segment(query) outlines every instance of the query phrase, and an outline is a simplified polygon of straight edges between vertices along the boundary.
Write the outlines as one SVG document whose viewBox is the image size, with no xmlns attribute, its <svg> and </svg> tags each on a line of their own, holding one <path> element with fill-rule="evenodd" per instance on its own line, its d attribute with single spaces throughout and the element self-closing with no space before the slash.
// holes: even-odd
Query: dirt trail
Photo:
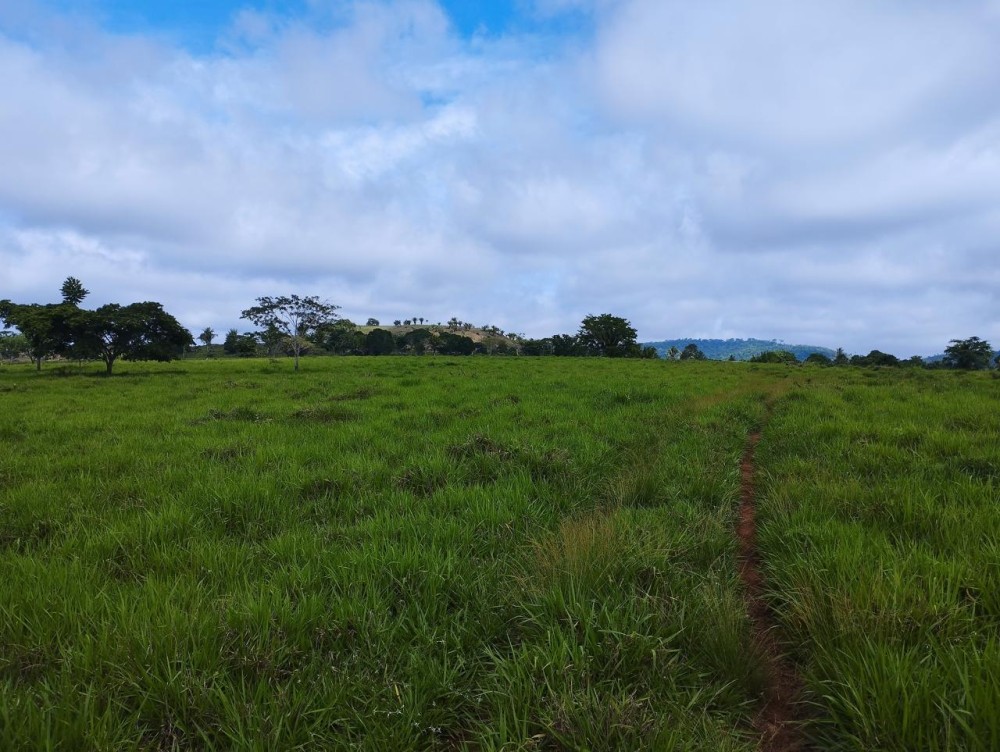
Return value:
<svg viewBox="0 0 1000 752">
<path fill-rule="evenodd" d="M 762 657 L 766 681 L 762 706 L 753 723 L 761 736 L 760 749 L 764 752 L 805 752 L 810 749 L 801 731 L 798 704 L 802 694 L 803 681 L 785 655 L 775 633 L 776 620 L 764 597 L 764 582 L 759 551 L 756 538 L 755 450 L 760 438 L 760 432 L 750 434 L 741 463 L 741 503 L 737 529 L 739 574 L 743 584 L 745 600 L 752 627 L 752 639 Z"/>
</svg>

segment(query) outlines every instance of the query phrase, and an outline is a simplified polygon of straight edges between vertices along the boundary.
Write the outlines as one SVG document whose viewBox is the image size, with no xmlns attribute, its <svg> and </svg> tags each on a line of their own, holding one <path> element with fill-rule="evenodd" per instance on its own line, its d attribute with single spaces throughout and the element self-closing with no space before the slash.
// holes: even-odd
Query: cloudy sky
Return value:
<svg viewBox="0 0 1000 752">
<path fill-rule="evenodd" d="M 630 318 L 643 340 L 680 337 L 762 337 L 866 352 L 874 347 L 904 356 L 940 352 L 951 338 L 978 335 L 1000 345 L 1000 0 L 815 0 L 301 0 L 297 2 L 218 0 L 0 0 L 0 296 L 23 302 L 53 302 L 66 275 L 78 276 L 92 292 L 88 304 L 156 299 L 191 329 L 228 330 L 257 296 L 295 292 L 327 297 L 353 319 L 458 318 L 536 336 L 575 331 L 584 314 L 609 312 Z"/>
</svg>

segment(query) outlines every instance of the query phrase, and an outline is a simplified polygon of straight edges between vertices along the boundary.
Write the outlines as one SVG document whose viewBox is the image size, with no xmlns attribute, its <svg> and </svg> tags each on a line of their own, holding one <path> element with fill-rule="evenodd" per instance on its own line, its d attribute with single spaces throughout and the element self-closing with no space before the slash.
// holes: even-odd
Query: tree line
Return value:
<svg viewBox="0 0 1000 752">
<path fill-rule="evenodd" d="M 56 355 L 74 359 L 98 359 L 104 362 L 108 376 L 112 373 L 115 362 L 120 359 L 168 361 L 180 355 L 193 341 L 190 333 L 158 303 L 148 301 L 123 305 L 112 303 L 90 311 L 79 306 L 89 293 L 78 279 L 68 276 L 61 288 L 62 302 L 51 304 L 17 304 L 5 299 L 0 302 L 0 320 L 17 328 L 23 349 L 40 371 L 43 359 Z"/>
<path fill-rule="evenodd" d="M 298 371 L 301 356 L 312 353 L 348 355 L 436 354 L 457 355 L 587 356 L 621 358 L 658 358 L 657 349 L 637 343 L 637 332 L 627 319 L 609 314 L 585 315 L 577 332 L 532 339 L 491 326 L 479 328 L 479 341 L 468 335 L 475 327 L 454 317 L 444 324 L 424 326 L 423 316 L 394 321 L 395 328 L 409 327 L 408 331 L 395 333 L 381 327 L 377 319 L 369 318 L 364 328 L 336 313 L 340 307 L 314 296 L 261 296 L 240 317 L 260 328 L 241 333 L 231 328 L 222 345 L 223 352 L 240 357 L 290 355 Z M 194 345 L 194 337 L 159 303 L 147 301 L 126 305 L 108 304 L 90 311 L 80 306 L 89 293 L 80 280 L 68 276 L 60 289 L 62 301 L 50 304 L 19 304 L 0 299 L 0 321 L 18 330 L 0 332 L 0 357 L 14 358 L 26 353 L 40 370 L 44 359 L 55 356 L 81 360 L 100 359 L 110 376 L 117 359 L 167 361 L 181 356 Z M 1000 365 L 1000 355 L 995 356 L 989 343 L 977 337 L 951 341 L 940 364 L 927 364 L 918 356 L 901 361 L 893 355 L 874 350 L 866 356 L 849 356 L 839 348 L 833 358 L 814 352 L 804 362 L 832 366 L 922 366 L 977 370 Z M 706 360 L 705 354 L 693 342 L 681 349 L 673 345 L 665 355 L 669 360 Z M 750 362 L 799 364 L 793 352 L 776 350 L 755 355 Z M 197 336 L 210 354 L 216 334 L 209 326 Z"/>
</svg>

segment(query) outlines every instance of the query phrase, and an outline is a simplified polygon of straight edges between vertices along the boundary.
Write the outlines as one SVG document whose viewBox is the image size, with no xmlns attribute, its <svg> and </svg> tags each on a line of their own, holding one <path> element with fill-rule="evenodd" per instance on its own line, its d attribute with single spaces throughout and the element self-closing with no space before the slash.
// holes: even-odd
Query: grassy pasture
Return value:
<svg viewBox="0 0 1000 752">
<path fill-rule="evenodd" d="M 979 375 L 635 361 L 429 358 L 308 358 L 297 375 L 286 361 L 189 361 L 168 365 L 122 364 L 118 376 L 103 379 L 96 368 L 0 368 L 0 749 L 614 749 L 755 750 L 751 723 L 762 684 L 736 577 L 734 530 L 739 463 L 748 431 L 768 419 L 758 451 L 762 546 L 774 600 L 817 709 L 809 732 L 824 744 L 867 749 L 990 749 L 999 746 L 997 445 L 1000 383 Z"/>
</svg>

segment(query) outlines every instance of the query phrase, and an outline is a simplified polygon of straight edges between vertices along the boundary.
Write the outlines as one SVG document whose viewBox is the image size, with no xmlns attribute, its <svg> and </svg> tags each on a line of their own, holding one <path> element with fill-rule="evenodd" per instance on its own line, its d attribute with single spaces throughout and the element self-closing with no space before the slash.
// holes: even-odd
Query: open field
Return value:
<svg viewBox="0 0 1000 752">
<path fill-rule="evenodd" d="M 1000 514 L 1000 382 L 982 374 L 590 359 L 308 358 L 294 375 L 289 361 L 188 361 L 166 365 L 121 364 L 111 379 L 97 366 L 0 369 L 0 749 L 607 749 L 756 750 L 760 738 L 752 724 L 766 680 L 742 597 L 734 532 L 740 491 L 740 460 L 750 431 L 763 428 L 757 454 L 760 555 L 782 636 L 806 683 L 807 736 L 822 749 L 994 749 L 1000 747 Z"/>
</svg>

